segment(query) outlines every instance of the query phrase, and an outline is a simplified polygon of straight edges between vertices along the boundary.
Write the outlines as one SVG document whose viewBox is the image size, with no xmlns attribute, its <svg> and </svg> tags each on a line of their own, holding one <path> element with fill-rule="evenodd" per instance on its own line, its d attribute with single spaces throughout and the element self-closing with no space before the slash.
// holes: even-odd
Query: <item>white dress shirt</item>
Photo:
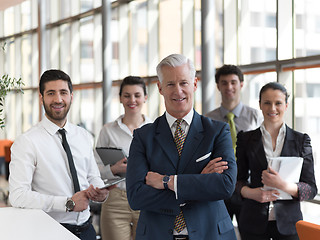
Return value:
<svg viewBox="0 0 320 240">
<path fill-rule="evenodd" d="M 101 130 L 97 142 L 96 147 L 108 147 L 121 148 L 124 152 L 127 157 L 129 156 L 129 151 L 132 139 L 133 139 L 133 135 L 131 131 L 122 121 L 124 115 L 120 115 L 115 121 L 105 124 Z M 105 166 L 99 156 L 95 150 L 95 155 L 99 168 L 101 175 L 103 179 L 115 179 L 120 177 L 113 174 L 111 170 L 110 165 Z M 139 127 L 139 128 L 148 123 L 153 122 L 147 116 L 143 115 L 144 121 Z M 126 185 L 125 181 L 124 181 L 117 184 L 118 188 L 122 190 L 126 190 Z"/>
<path fill-rule="evenodd" d="M 264 121 L 260 127 L 260 130 L 262 134 L 262 140 L 264 148 L 264 149 L 268 163 L 269 163 L 269 158 L 275 157 L 279 157 L 281 153 L 284 143 L 284 141 L 286 133 L 286 128 L 285 123 L 283 123 L 279 131 L 276 141 L 276 147 L 274 151 L 273 149 L 272 140 L 271 136 L 264 126 Z M 269 221 L 274 220 L 276 220 L 275 215 L 273 202 L 270 202 L 269 207 Z"/>
<path fill-rule="evenodd" d="M 90 216 L 89 208 L 82 212 L 66 212 L 65 204 L 67 199 L 74 195 L 73 183 L 69 168 L 67 156 L 62 144 L 62 140 L 61 136 L 57 131 L 61 128 L 45 117 L 42 121 L 17 138 L 11 148 L 11 156 L 9 186 L 9 199 L 12 206 L 16 207 L 36 209 L 42 209 L 60 223 L 65 223 L 79 225 L 87 221 Z M 104 186 L 93 153 L 93 140 L 91 135 L 84 129 L 68 122 L 63 126 L 66 131 L 66 137 L 71 150 L 81 190 L 86 190 L 91 183 L 94 187 L 100 187 Z"/>
</svg>

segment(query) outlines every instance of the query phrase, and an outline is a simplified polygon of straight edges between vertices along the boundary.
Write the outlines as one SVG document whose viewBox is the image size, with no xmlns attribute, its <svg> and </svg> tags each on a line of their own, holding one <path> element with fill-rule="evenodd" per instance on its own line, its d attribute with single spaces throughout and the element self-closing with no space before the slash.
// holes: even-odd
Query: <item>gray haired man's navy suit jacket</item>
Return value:
<svg viewBox="0 0 320 240">
<path fill-rule="evenodd" d="M 190 240 L 236 240 L 234 229 L 223 200 L 231 197 L 235 187 L 237 170 L 229 127 L 225 122 L 214 121 L 195 112 L 190 126 L 180 159 L 165 114 L 156 119 L 154 123 L 146 125 L 134 132 L 134 137 L 130 149 L 127 170 L 127 192 L 128 200 L 132 209 L 141 211 L 136 233 L 136 240 L 172 240 L 175 217 L 179 214 L 181 204 L 183 211 Z M 170 175 L 177 175 L 177 199 L 174 191 L 169 190 L 159 190 L 147 185 L 144 178 L 149 171 Z M 222 173 L 200 174 L 209 161 L 217 157 L 222 157 L 223 160 L 228 162 L 228 169 Z"/>
</svg>

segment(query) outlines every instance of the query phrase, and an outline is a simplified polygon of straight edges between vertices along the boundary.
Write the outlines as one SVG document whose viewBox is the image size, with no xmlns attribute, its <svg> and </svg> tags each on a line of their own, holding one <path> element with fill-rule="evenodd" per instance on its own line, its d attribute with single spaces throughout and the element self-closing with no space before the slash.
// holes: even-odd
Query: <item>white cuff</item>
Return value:
<svg viewBox="0 0 320 240">
<path fill-rule="evenodd" d="M 177 186 L 177 175 L 175 175 L 173 176 L 174 184 L 174 190 L 176 197 L 176 199 L 178 199 Z"/>
</svg>

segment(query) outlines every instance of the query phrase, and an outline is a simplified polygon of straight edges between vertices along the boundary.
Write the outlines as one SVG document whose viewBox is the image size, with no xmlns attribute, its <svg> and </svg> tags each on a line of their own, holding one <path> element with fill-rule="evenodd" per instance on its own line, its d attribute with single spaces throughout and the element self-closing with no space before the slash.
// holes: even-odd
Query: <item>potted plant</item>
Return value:
<svg viewBox="0 0 320 240">
<path fill-rule="evenodd" d="M 23 93 L 23 91 L 21 87 L 24 85 L 21 78 L 18 79 L 9 77 L 9 75 L 7 74 L 3 74 L 0 80 L 0 128 L 4 128 L 5 126 L 5 118 L 3 115 L 4 108 L 4 104 L 5 98 L 10 91 L 15 91 Z M 5 44 L 1 47 L 4 52 L 6 43 L 3 43 Z"/>
</svg>

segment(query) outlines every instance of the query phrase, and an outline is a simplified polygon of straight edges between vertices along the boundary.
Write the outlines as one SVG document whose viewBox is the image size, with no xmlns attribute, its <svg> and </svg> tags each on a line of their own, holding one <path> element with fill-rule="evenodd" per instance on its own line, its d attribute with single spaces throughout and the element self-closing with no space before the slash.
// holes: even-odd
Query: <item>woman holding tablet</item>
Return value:
<svg viewBox="0 0 320 240">
<path fill-rule="evenodd" d="M 300 201 L 313 199 L 317 192 L 314 173 L 314 164 L 309 135 L 295 131 L 287 126 L 284 121 L 284 115 L 288 105 L 288 95 L 286 89 L 280 83 L 272 82 L 263 86 L 259 95 L 259 104 L 264 117 L 264 121 L 258 129 L 247 132 L 240 132 L 237 137 L 237 146 L 236 150 L 238 169 L 238 174 L 237 189 L 241 194 L 244 199 L 239 220 L 239 226 L 241 234 L 241 238 L 247 240 L 267 240 L 271 239 L 280 240 L 299 240 L 296 230 L 295 225 L 297 221 L 302 219 L 302 213 L 300 209 Z M 268 165 L 268 159 L 282 156 L 283 157 L 299 157 L 303 159 L 300 177 L 297 175 L 297 183 L 289 182 L 285 181 L 277 172 Z M 285 200 L 279 199 L 279 191 L 276 188 L 288 194 L 289 197 Z M 276 189 L 268 190 L 265 185 Z"/>
<path fill-rule="evenodd" d="M 120 100 L 124 108 L 124 115 L 119 116 L 115 121 L 105 124 L 101 130 L 97 143 L 97 147 L 106 147 L 121 148 L 127 157 L 133 136 L 133 130 L 151 122 L 151 120 L 141 113 L 143 106 L 147 99 L 147 95 L 145 82 L 140 77 L 128 76 L 121 83 L 119 92 Z M 131 209 L 127 200 L 125 182 L 120 182 L 110 193 L 106 202 L 102 204 L 100 224 L 102 239 L 113 240 L 126 240 L 135 239 L 135 231 L 139 216 L 139 211 L 134 211 Z M 125 175 L 127 166 L 125 157 L 111 166 L 109 165 L 101 167 L 99 163 L 101 175 L 103 179 L 110 179 L 119 178 L 120 175 Z"/>
</svg>

